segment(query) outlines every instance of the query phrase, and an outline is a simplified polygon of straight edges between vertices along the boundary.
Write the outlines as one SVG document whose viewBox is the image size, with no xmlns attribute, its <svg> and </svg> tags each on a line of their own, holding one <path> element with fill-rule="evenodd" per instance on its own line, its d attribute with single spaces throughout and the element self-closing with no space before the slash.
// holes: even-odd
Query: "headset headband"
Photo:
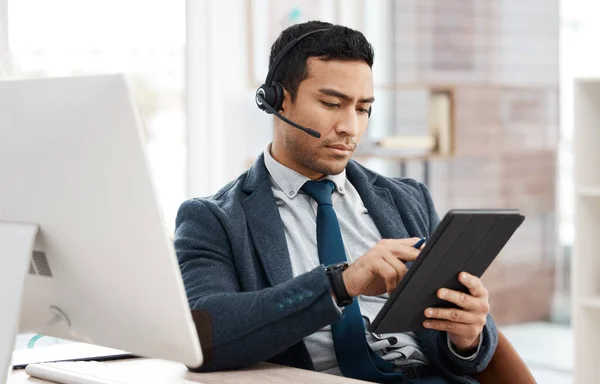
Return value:
<svg viewBox="0 0 600 384">
<path fill-rule="evenodd" d="M 272 64 L 269 68 L 264 84 L 267 86 L 270 86 L 273 80 L 273 78 L 280 63 L 283 59 L 287 53 L 289 51 L 303 39 L 308 36 L 318 32 L 323 32 L 329 30 L 328 28 L 324 29 L 319 29 L 308 32 L 296 38 L 287 44 L 282 51 L 281 50 L 274 59 Z"/>
</svg>

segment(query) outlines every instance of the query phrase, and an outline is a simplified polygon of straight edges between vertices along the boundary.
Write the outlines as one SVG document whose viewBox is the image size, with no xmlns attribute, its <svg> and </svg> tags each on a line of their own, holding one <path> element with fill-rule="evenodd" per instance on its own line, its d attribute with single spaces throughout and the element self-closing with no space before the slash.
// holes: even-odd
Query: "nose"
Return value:
<svg viewBox="0 0 600 384">
<path fill-rule="evenodd" d="M 358 116 L 354 108 L 349 108 L 339 117 L 341 117 L 336 127 L 336 131 L 338 134 L 345 135 L 352 137 L 357 137 L 359 129 L 359 125 Z"/>
</svg>

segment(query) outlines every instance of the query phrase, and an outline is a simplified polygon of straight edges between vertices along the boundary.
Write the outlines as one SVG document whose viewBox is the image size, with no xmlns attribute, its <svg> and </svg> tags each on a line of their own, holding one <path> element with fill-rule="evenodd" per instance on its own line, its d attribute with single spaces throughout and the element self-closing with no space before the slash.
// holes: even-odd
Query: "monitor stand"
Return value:
<svg viewBox="0 0 600 384">
<path fill-rule="evenodd" d="M 17 223 L 0 221 L 0 291 L 0 306 L 2 310 L 0 314 L 0 380 L 8 381 L 8 376 L 12 370 L 12 356 L 16 336 L 19 328 L 21 305 L 25 279 L 27 275 L 38 230 L 38 224 Z"/>
</svg>

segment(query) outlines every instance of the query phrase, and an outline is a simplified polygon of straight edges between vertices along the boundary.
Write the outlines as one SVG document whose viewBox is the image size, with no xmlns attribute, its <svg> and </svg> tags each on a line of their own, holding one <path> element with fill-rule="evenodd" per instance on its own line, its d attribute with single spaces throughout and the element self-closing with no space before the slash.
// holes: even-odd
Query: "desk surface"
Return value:
<svg viewBox="0 0 600 384">
<path fill-rule="evenodd" d="M 135 370 L 157 377 L 179 378 L 199 383 L 210 384 L 220 384 L 239 383 L 242 377 L 244 383 L 251 384 L 311 383 L 328 384 L 353 383 L 367 383 L 364 382 L 337 376 L 267 363 L 263 363 L 241 370 L 206 373 L 197 373 L 189 372 L 185 366 L 181 364 L 163 360 L 149 359 L 128 359 L 115 361 L 108 363 L 117 365 L 121 368 Z M 9 378 L 8 384 L 32 384 L 51 383 L 47 381 L 35 379 L 27 375 L 24 370 L 14 370 Z"/>
</svg>

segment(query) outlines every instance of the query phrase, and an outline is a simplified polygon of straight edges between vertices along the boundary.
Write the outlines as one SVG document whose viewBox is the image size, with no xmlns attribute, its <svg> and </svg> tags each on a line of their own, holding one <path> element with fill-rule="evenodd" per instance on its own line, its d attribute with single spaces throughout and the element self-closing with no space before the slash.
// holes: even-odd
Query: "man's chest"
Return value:
<svg viewBox="0 0 600 384">
<path fill-rule="evenodd" d="M 318 251 L 316 229 L 317 205 L 307 200 L 300 200 L 293 204 L 277 204 L 284 228 L 285 237 L 294 276 L 310 271 L 322 263 L 319 258 Z M 346 195 L 333 199 L 333 204 L 343 241 L 347 260 L 351 263 L 367 252 L 371 248 L 382 238 L 374 221 L 369 215 L 367 210 L 359 199 L 352 199 Z"/>
</svg>

